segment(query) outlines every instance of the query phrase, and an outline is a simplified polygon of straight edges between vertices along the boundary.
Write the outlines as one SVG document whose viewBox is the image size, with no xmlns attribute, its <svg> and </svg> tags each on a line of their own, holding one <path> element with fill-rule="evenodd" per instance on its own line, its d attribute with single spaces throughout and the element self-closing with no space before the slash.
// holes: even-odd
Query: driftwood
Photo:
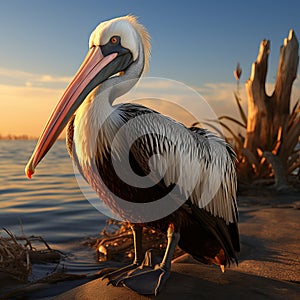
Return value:
<svg viewBox="0 0 300 300">
<path fill-rule="evenodd" d="M 271 96 L 267 95 L 265 87 L 268 63 L 268 58 L 270 51 L 270 41 L 264 39 L 261 43 L 257 59 L 253 64 L 250 78 L 246 83 L 246 88 L 248 99 L 248 113 L 247 132 L 244 147 L 254 153 L 258 147 L 266 150 L 270 149 L 270 137 L 272 138 L 271 143 L 276 139 L 280 126 L 284 132 L 287 126 L 287 122 L 290 112 L 290 100 L 292 85 L 296 77 L 299 58 L 298 53 L 299 45 L 295 33 L 291 30 L 288 37 L 284 41 L 284 45 L 281 47 L 279 63 L 275 86 L 274 90 Z"/>
<path fill-rule="evenodd" d="M 298 102 L 294 107 L 291 113 L 290 108 L 291 94 L 293 82 L 296 78 L 299 59 L 299 44 L 296 35 L 292 29 L 280 49 L 280 56 L 276 80 L 274 90 L 271 95 L 267 95 L 265 86 L 268 66 L 268 58 L 270 51 L 270 41 L 264 39 L 261 43 L 257 59 L 252 65 L 252 69 L 250 77 L 246 84 L 246 89 L 248 101 L 248 106 L 247 129 L 244 144 L 244 148 L 251 152 L 259 161 L 263 158 L 261 154 L 267 152 L 271 153 L 281 160 L 282 168 L 279 169 L 285 174 L 277 174 L 280 178 L 287 175 L 290 169 L 291 159 L 291 155 L 299 156 L 300 152 L 295 154 L 294 148 L 297 144 L 300 133 L 300 116 Z M 252 166 L 250 161 L 245 168 L 245 172 L 249 172 Z M 275 160 L 271 158 L 270 164 Z"/>
</svg>

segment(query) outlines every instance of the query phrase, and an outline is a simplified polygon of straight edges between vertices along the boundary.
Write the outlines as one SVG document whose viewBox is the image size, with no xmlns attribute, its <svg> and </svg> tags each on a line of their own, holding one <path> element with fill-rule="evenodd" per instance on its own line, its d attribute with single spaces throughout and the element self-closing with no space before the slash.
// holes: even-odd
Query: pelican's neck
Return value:
<svg viewBox="0 0 300 300">
<path fill-rule="evenodd" d="M 123 76 L 117 76 L 109 79 L 101 85 L 93 90 L 78 109 L 76 115 L 74 122 L 74 139 L 75 149 L 79 162 L 81 166 L 90 165 L 95 158 L 98 151 L 99 155 L 106 150 L 111 144 L 118 129 L 122 124 L 123 121 L 117 106 L 112 106 L 113 101 L 118 97 L 126 93 L 136 84 L 142 73 L 144 66 L 144 57 L 141 49 L 139 58 L 128 68 Z M 99 154 L 99 149 L 103 150 Z"/>
<path fill-rule="evenodd" d="M 100 96 L 99 89 L 100 88 L 96 88 L 93 92 L 91 92 L 79 108 L 76 113 L 74 124 L 74 142 L 76 154 L 79 162 L 81 166 L 90 165 L 94 159 L 96 154 L 98 141 L 99 133 L 103 128 L 106 119 L 111 117 L 113 113 L 113 108 L 110 103 L 108 97 L 103 97 L 103 95 Z"/>
</svg>

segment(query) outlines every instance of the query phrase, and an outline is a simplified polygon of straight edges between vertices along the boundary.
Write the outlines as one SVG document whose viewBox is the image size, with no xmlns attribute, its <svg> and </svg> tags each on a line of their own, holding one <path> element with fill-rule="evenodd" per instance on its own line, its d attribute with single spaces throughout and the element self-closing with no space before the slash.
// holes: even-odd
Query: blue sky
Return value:
<svg viewBox="0 0 300 300">
<path fill-rule="evenodd" d="M 23 86 L 31 79 L 30 87 L 35 84 L 40 87 L 47 81 L 47 89 L 63 89 L 66 85 L 64 78 L 70 78 L 76 71 L 87 51 L 89 35 L 99 22 L 129 13 L 139 16 L 139 20 L 148 30 L 152 39 L 152 53 L 149 75 L 170 78 L 201 89 L 207 84 L 215 84 L 216 88 L 225 88 L 224 84 L 236 84 L 232 73 L 238 60 L 244 70 L 240 81 L 244 82 L 249 78 L 251 65 L 256 58 L 260 42 L 264 38 L 271 39 L 271 53 L 269 63 L 268 81 L 273 82 L 276 74 L 280 46 L 292 27 L 300 37 L 300 24 L 299 19 L 300 1 L 205 1 L 145 1 L 141 0 L 127 1 L 116 0 L 110 1 L 33 1 L 1 1 L 0 10 L 0 34 L 1 38 L 0 57 L 0 85 Z M 38 76 L 46 75 L 60 80 L 34 80 Z M 0 100 L 2 104 L 10 99 L 3 98 L 8 93 L 2 93 Z"/>
</svg>

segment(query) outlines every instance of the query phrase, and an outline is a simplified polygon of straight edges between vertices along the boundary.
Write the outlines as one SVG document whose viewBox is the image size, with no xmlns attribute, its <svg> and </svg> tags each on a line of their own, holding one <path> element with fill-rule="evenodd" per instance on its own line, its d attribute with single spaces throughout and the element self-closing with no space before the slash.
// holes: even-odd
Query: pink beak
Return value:
<svg viewBox="0 0 300 300">
<path fill-rule="evenodd" d="M 119 53 L 113 53 L 104 57 L 99 46 L 93 46 L 89 51 L 84 61 L 53 111 L 40 137 L 33 153 L 25 168 L 25 173 L 29 179 L 35 173 L 35 168 L 52 146 L 72 116 L 88 94 L 94 87 L 87 89 L 88 86 L 98 73 L 117 57 Z"/>
</svg>

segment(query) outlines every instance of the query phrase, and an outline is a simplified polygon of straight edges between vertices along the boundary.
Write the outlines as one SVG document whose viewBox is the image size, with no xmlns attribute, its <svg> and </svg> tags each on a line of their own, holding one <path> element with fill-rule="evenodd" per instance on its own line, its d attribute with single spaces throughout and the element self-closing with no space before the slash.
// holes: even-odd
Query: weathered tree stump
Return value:
<svg viewBox="0 0 300 300">
<path fill-rule="evenodd" d="M 265 87 L 268 64 L 268 58 L 270 51 L 270 41 L 264 39 L 261 43 L 257 59 L 252 65 L 252 69 L 250 77 L 246 84 L 246 89 L 248 100 L 247 130 L 244 144 L 244 148 L 250 150 L 257 158 L 261 158 L 259 154 L 268 151 L 276 155 L 281 159 L 284 170 L 288 170 L 287 165 L 288 159 L 297 143 L 300 132 L 300 115 L 294 115 L 291 121 L 290 106 L 291 94 L 293 82 L 296 78 L 299 59 L 299 43 L 293 30 L 290 30 L 288 38 L 284 38 L 284 43 L 281 47 L 277 75 L 274 90 L 271 96 L 267 95 Z"/>
</svg>

